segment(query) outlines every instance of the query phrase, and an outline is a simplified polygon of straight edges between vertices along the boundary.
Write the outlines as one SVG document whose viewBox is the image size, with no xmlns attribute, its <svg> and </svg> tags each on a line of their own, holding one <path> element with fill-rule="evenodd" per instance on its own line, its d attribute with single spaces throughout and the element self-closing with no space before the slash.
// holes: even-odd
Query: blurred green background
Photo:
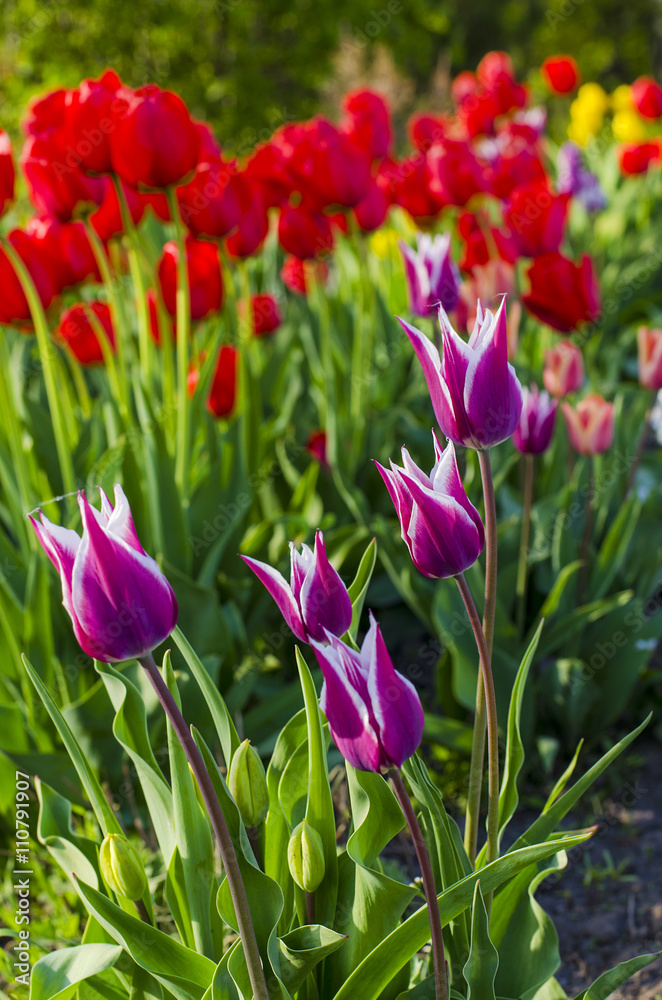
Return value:
<svg viewBox="0 0 662 1000">
<path fill-rule="evenodd" d="M 241 154 L 282 123 L 321 110 L 333 111 L 343 91 L 364 82 L 378 86 L 392 98 L 399 126 L 416 106 L 442 110 L 447 99 L 450 75 L 475 66 L 486 51 L 499 47 L 510 51 L 520 75 L 525 78 L 548 55 L 565 51 L 577 57 L 585 79 L 596 79 L 610 89 L 662 65 L 662 6 L 658 0 L 481 0 L 184 0 L 3 0 L 0 45 L 0 122 L 14 137 L 28 97 L 51 87 L 77 85 L 84 76 L 95 76 L 111 65 L 134 87 L 151 81 L 181 93 L 195 114 L 211 122 L 227 149 Z"/>
</svg>

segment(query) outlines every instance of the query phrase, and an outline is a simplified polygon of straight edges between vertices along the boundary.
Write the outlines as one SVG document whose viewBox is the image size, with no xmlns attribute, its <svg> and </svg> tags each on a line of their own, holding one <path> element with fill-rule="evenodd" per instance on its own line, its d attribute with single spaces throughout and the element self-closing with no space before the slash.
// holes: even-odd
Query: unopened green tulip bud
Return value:
<svg viewBox="0 0 662 1000">
<path fill-rule="evenodd" d="M 297 885 L 306 892 L 312 893 L 318 888 L 324 878 L 325 868 L 324 847 L 320 834 L 304 819 L 293 831 L 288 844 L 288 864 L 291 876 Z"/>
<path fill-rule="evenodd" d="M 264 767 L 258 753 L 251 745 L 249 740 L 244 740 L 233 756 L 228 779 L 228 786 L 246 827 L 255 827 L 261 824 L 266 817 L 269 806 L 269 796 Z"/>
<path fill-rule="evenodd" d="M 142 897 L 147 886 L 147 880 L 142 861 L 136 850 L 124 836 L 116 834 L 110 834 L 105 837 L 100 850 L 100 865 L 102 874 L 106 882 L 112 891 L 130 900 L 137 901 Z"/>
</svg>

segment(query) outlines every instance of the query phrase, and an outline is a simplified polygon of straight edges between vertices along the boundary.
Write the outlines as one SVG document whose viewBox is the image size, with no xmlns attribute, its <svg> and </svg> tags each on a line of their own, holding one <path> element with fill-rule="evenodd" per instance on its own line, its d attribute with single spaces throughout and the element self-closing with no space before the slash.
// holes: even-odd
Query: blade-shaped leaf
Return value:
<svg viewBox="0 0 662 1000">
<path fill-rule="evenodd" d="M 469 956 L 464 968 L 463 973 L 468 987 L 467 1000 L 495 1000 L 495 979 L 499 965 L 499 955 L 490 938 L 489 921 L 479 881 L 475 885 L 471 922 L 471 942 Z"/>
<path fill-rule="evenodd" d="M 638 972 L 659 958 L 662 952 L 658 952 L 639 956 L 624 962 L 600 976 L 589 988 L 576 996 L 573 1000 L 607 1000 L 617 988 Z"/>
<path fill-rule="evenodd" d="M 119 945 L 99 944 L 83 944 L 81 945 L 57 950 L 39 959 L 33 967 L 31 977 L 30 1000 L 67 1000 L 74 996 L 80 982 L 108 969 L 115 964 L 122 953 L 122 949 Z"/>
</svg>

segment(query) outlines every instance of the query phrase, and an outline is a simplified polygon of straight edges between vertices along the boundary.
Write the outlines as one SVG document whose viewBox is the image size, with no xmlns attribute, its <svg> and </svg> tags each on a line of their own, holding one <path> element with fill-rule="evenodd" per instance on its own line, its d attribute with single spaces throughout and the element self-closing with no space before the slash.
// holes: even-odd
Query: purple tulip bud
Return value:
<svg viewBox="0 0 662 1000">
<path fill-rule="evenodd" d="M 169 636 L 176 625 L 178 610 L 173 590 L 154 559 L 146 554 L 137 537 L 129 505 L 122 488 L 116 484 L 114 488 L 115 509 L 101 488 L 101 511 L 94 509 L 81 492 L 77 496 L 82 518 L 83 532 L 82 539 L 76 531 L 53 524 L 40 512 L 40 523 L 30 517 L 38 538 L 47 555 L 60 574 L 64 606 L 72 620 L 75 635 L 82 649 L 90 656 L 105 662 L 114 662 L 145 656 Z"/>
<path fill-rule="evenodd" d="M 277 604 L 289 627 L 298 639 L 306 643 L 313 639 L 325 642 L 327 631 L 334 635 L 341 636 L 348 630 L 352 619 L 352 606 L 348 591 L 337 572 L 329 563 L 322 533 L 316 531 L 314 554 L 305 543 L 300 554 L 290 542 L 291 560 L 290 585 L 280 573 L 267 564 L 245 556 L 241 557 L 265 586 Z"/>
<path fill-rule="evenodd" d="M 544 452 L 550 445 L 554 429 L 557 404 L 557 400 L 553 400 L 545 390 L 541 392 L 536 385 L 532 384 L 530 390 L 524 387 L 522 391 L 523 405 L 519 423 L 513 434 L 513 444 L 521 452 L 531 454 L 538 454 Z"/>
<path fill-rule="evenodd" d="M 489 448 L 510 437 L 518 423 L 522 405 L 521 388 L 514 369 L 508 362 L 508 352 L 505 298 L 495 315 L 489 310 L 484 313 L 478 301 L 476 322 L 468 344 L 454 331 L 444 310 L 440 308 L 439 315 L 443 346 L 443 361 L 435 345 L 423 334 L 404 320 L 399 319 L 422 365 L 436 418 L 444 435 L 455 443 L 480 450 Z"/>
<path fill-rule="evenodd" d="M 330 645 L 311 642 L 324 677 L 320 705 L 328 720 L 332 736 L 343 757 L 357 769 L 376 772 L 397 767 L 414 754 L 421 742 L 424 719 L 420 699 L 412 683 L 395 670 L 378 625 L 370 612 L 370 627 L 359 653 L 351 649 L 330 633 L 326 637 Z"/>
<path fill-rule="evenodd" d="M 590 214 L 603 210 L 607 204 L 607 200 L 596 176 L 583 165 L 582 151 L 578 145 L 572 142 L 567 142 L 560 147 L 557 158 L 557 189 L 560 194 L 569 193 L 579 201 Z"/>
<path fill-rule="evenodd" d="M 401 240 L 398 245 L 403 256 L 410 309 L 416 316 L 427 317 L 440 305 L 447 311 L 454 309 L 459 298 L 460 274 L 450 257 L 450 235 L 437 235 L 433 238 L 426 234 L 419 233 L 417 238 L 418 250 L 414 250 Z"/>
<path fill-rule="evenodd" d="M 429 578 L 444 578 L 458 575 L 474 563 L 482 551 L 484 543 L 484 530 L 479 514 L 467 497 L 460 478 L 453 443 L 449 443 L 443 452 L 434 434 L 436 461 L 429 477 L 413 462 L 406 449 L 402 449 L 403 469 L 391 463 L 391 472 L 376 463 L 396 509 L 401 526 L 402 537 L 408 546 L 412 560 L 419 571 Z"/>
</svg>

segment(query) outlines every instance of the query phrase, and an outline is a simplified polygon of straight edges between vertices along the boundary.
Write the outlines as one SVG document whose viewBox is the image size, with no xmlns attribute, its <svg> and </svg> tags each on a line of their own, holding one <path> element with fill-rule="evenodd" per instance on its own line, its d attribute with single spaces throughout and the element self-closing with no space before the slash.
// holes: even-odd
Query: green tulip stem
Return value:
<svg viewBox="0 0 662 1000">
<path fill-rule="evenodd" d="M 306 922 L 311 925 L 315 924 L 315 892 L 305 892 L 305 902 Z"/>
<path fill-rule="evenodd" d="M 487 713 L 488 771 L 488 817 L 486 863 L 489 864 L 498 858 L 499 782 L 499 751 L 496 701 L 494 683 L 491 667 L 491 656 L 474 602 L 463 574 L 459 574 L 455 578 L 466 608 L 474 634 L 480 657 L 480 672 Z M 486 906 L 489 912 L 490 896 L 486 896 Z"/>
<path fill-rule="evenodd" d="M 391 784 L 406 819 L 419 863 L 428 910 L 430 923 L 436 1000 L 448 1000 L 448 993 L 443 935 L 434 877 L 428 852 L 422 832 L 399 770 L 393 767 L 388 773 Z"/>
<path fill-rule="evenodd" d="M 185 232 L 175 188 L 171 186 L 168 190 L 168 201 L 171 217 L 175 227 L 178 256 L 176 304 L 176 361 L 177 383 L 177 422 L 176 477 L 177 484 L 184 498 L 188 497 L 190 433 L 190 408 L 187 390 L 188 368 L 188 345 L 191 322 L 190 307 L 190 291 L 186 251 Z"/>
<path fill-rule="evenodd" d="M 124 231 L 128 239 L 128 247 L 127 252 L 130 272 L 136 298 L 136 307 L 138 320 L 139 352 L 141 368 L 148 386 L 150 377 L 150 363 L 152 352 L 150 336 L 150 324 L 146 292 L 139 250 L 140 246 L 137 229 L 133 222 L 125 192 L 122 183 L 117 175 L 112 175 L 119 206 Z"/>
<path fill-rule="evenodd" d="M 526 604 L 528 553 L 530 537 L 531 519 L 531 512 L 533 497 L 535 466 L 535 456 L 531 454 L 523 454 L 524 485 L 523 490 L 522 524 L 516 588 L 517 608 L 517 625 L 520 638 L 524 635 L 526 622 Z"/>
<path fill-rule="evenodd" d="M 49 336 L 47 321 L 39 295 L 27 267 L 9 240 L 2 240 L 2 247 L 13 267 L 28 304 L 35 330 L 41 364 L 43 369 L 45 389 L 50 411 L 64 494 L 74 494 L 76 483 L 72 457 L 72 449 L 66 439 L 65 426 L 61 406 L 61 392 L 58 387 L 56 379 L 56 349 Z"/>
<path fill-rule="evenodd" d="M 626 486 L 625 497 L 629 496 L 633 488 L 637 473 L 644 455 L 647 440 L 650 430 L 650 421 L 655 400 L 657 396 L 657 389 L 649 393 L 650 401 L 644 419 L 636 451 L 628 475 Z"/>
<path fill-rule="evenodd" d="M 497 569 L 497 531 L 496 508 L 489 450 L 477 452 L 480 465 L 484 496 L 486 548 L 485 592 L 483 623 L 482 627 L 490 662 L 492 649 L 496 603 Z M 468 788 L 464 845 L 472 865 L 476 858 L 486 736 L 487 710 L 483 678 L 479 676 L 477 688 L 473 738 Z"/>
<path fill-rule="evenodd" d="M 239 933 L 243 947 L 250 980 L 255 1000 L 270 1000 L 258 948 L 257 941 L 244 886 L 235 851 L 225 818 L 200 752 L 191 734 L 184 718 L 160 672 L 151 653 L 139 659 L 172 726 L 185 752 L 206 806 L 219 846 L 222 860 L 236 914 Z"/>
</svg>

